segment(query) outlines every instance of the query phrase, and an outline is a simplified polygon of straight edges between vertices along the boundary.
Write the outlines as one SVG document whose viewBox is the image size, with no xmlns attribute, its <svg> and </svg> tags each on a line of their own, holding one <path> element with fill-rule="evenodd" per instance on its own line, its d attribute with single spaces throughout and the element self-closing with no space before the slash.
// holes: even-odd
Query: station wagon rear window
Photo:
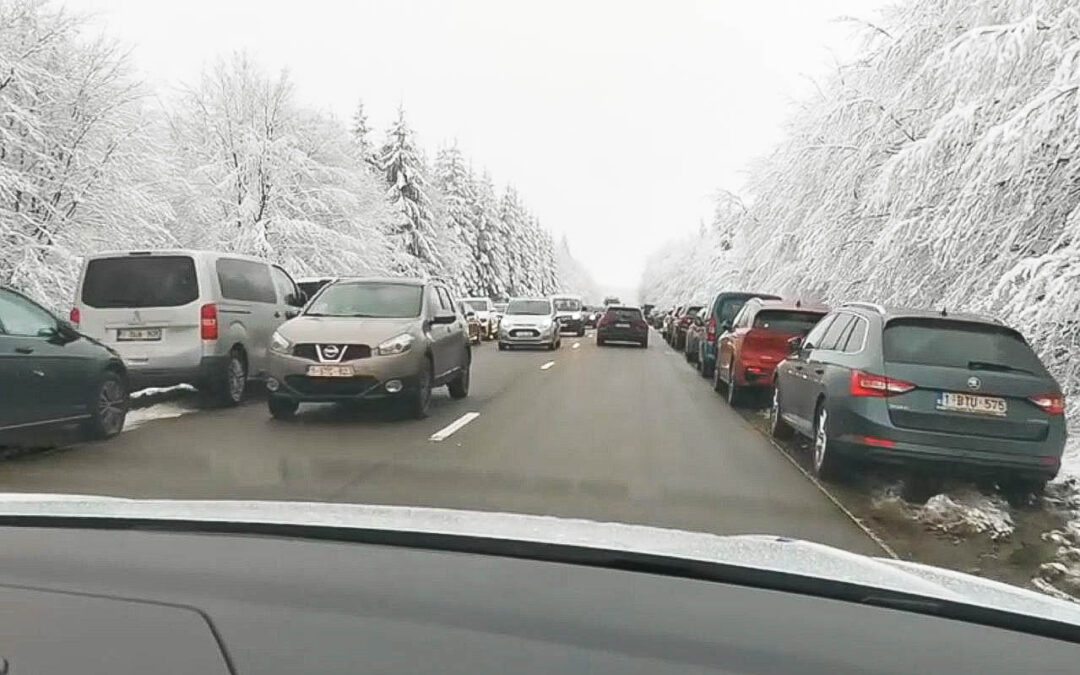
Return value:
<svg viewBox="0 0 1080 675">
<path fill-rule="evenodd" d="M 1039 375 L 1046 375 L 1046 370 L 1034 352 L 1019 334 L 1005 327 L 978 323 L 922 318 L 893 320 L 888 323 L 883 334 L 883 355 L 886 362 L 919 364 L 971 369 L 1017 370 Z"/>
<path fill-rule="evenodd" d="M 189 256 L 132 256 L 94 259 L 88 262 L 83 282 L 82 301 L 85 305 L 96 308 L 172 307 L 185 305 L 194 301 L 199 297 L 198 283 L 194 261 Z"/>
</svg>

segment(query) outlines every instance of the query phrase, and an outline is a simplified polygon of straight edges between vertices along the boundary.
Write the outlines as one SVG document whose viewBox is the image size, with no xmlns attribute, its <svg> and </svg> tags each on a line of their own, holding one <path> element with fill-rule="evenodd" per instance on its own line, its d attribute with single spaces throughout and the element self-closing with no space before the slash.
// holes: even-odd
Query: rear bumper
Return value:
<svg viewBox="0 0 1080 675">
<path fill-rule="evenodd" d="M 131 389 L 136 390 L 148 387 L 162 387 L 180 384 L 192 384 L 196 386 L 202 385 L 223 373 L 228 361 L 228 355 L 202 356 L 196 365 L 168 367 L 141 367 L 136 363 L 125 363 Z"/>
<path fill-rule="evenodd" d="M 566 331 L 581 332 L 585 326 L 585 321 L 582 319 L 571 319 L 567 318 L 562 320 L 560 326 L 560 331 Z"/>
<path fill-rule="evenodd" d="M 608 327 L 602 327 L 597 329 L 596 337 L 599 340 L 618 342 L 629 342 L 640 343 L 647 340 L 648 332 L 648 328 L 635 330 L 631 328 L 627 329 L 619 329 Z"/>
</svg>

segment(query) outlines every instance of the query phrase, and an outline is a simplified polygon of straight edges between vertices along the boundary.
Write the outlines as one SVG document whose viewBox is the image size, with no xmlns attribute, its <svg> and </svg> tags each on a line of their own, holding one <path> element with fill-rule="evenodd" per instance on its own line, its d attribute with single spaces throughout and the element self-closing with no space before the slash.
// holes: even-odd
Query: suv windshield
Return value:
<svg viewBox="0 0 1080 675">
<path fill-rule="evenodd" d="M 463 302 L 477 312 L 481 312 L 481 311 L 485 312 L 491 310 L 488 302 L 484 300 L 467 300 Z"/>
<path fill-rule="evenodd" d="M 125 257 L 92 259 L 87 263 L 81 299 L 87 306 L 97 308 L 123 308 L 170 307 L 188 304 L 199 297 L 199 288 L 193 258 L 186 256 L 131 256 Z"/>
<path fill-rule="evenodd" d="M 554 304 L 557 311 L 580 311 L 582 307 L 581 302 L 575 299 L 555 299 Z"/>
<path fill-rule="evenodd" d="M 978 323 L 931 319 L 898 319 L 889 322 L 883 334 L 883 353 L 885 362 L 922 364 L 969 369 L 1018 369 L 1031 373 L 1044 374 L 1045 368 L 1027 343 L 1016 333 L 1008 328 Z"/>
<path fill-rule="evenodd" d="M 777 310 L 763 310 L 758 312 L 754 319 L 753 327 L 768 330 L 772 332 L 787 334 L 803 334 L 809 332 L 824 315 L 823 313 Z"/>
<path fill-rule="evenodd" d="M 506 314 L 511 315 L 548 315 L 552 313 L 552 306 L 547 300 L 514 300 L 509 303 L 506 310 Z"/>
<path fill-rule="evenodd" d="M 363 282 L 339 282 L 325 288 L 308 306 L 304 314 L 310 316 L 363 317 L 382 318 L 406 318 L 419 317 L 421 308 L 422 286 L 407 284 Z"/>
</svg>

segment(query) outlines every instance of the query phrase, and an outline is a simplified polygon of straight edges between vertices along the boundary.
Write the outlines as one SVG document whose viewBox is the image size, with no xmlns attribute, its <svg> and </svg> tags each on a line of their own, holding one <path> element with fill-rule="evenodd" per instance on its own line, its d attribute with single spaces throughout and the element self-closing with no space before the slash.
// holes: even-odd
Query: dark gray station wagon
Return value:
<svg viewBox="0 0 1080 675">
<path fill-rule="evenodd" d="M 990 474 L 1002 481 L 1037 489 L 1057 474 L 1066 438 L 1063 392 L 1019 332 L 987 317 L 913 310 L 889 309 L 870 303 L 850 303 L 830 313 L 802 340 L 793 337 L 789 357 L 777 367 L 770 424 L 775 437 L 785 437 L 796 431 L 813 439 L 814 470 L 827 479 L 855 459 L 933 466 L 935 471 L 961 470 L 964 474 Z"/>
</svg>

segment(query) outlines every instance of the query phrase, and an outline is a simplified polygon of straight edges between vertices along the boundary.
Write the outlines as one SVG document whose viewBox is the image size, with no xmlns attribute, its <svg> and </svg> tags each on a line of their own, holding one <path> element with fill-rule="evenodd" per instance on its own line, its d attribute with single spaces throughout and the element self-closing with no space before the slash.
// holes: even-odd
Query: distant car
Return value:
<svg viewBox="0 0 1080 675">
<path fill-rule="evenodd" d="M 476 317 L 481 327 L 481 333 L 482 339 L 487 340 L 495 338 L 498 332 L 498 317 L 494 304 L 489 298 L 479 297 L 468 297 L 461 300 L 476 313 Z"/>
<path fill-rule="evenodd" d="M 509 302 L 499 329 L 499 350 L 505 350 L 514 346 L 540 346 L 553 350 L 561 347 L 561 334 L 554 305 L 550 298 L 514 298 Z"/>
<path fill-rule="evenodd" d="M 704 318 L 705 334 L 700 342 L 697 361 L 699 371 L 705 379 L 713 377 L 716 360 L 717 346 L 720 336 L 729 331 L 736 316 L 741 310 L 746 301 L 752 298 L 779 300 L 778 296 L 763 293 L 723 291 L 715 295 L 707 306 Z"/>
<path fill-rule="evenodd" d="M 101 439 L 116 436 L 123 428 L 129 404 L 129 387 L 127 370 L 119 354 L 109 347 L 76 331 L 68 322 L 60 319 L 25 295 L 8 288 L 0 288 L 0 444 L 16 445 L 34 441 L 32 434 L 40 438 L 40 432 L 47 427 L 80 424 L 85 437 Z"/>
<path fill-rule="evenodd" d="M 713 389 L 726 393 L 728 401 L 733 407 L 739 405 L 753 392 L 767 392 L 772 386 L 775 368 L 788 355 L 788 342 L 791 338 L 805 336 L 829 312 L 826 307 L 804 305 L 800 302 L 752 298 L 747 300 L 736 317 L 732 329 L 719 337 L 717 366 L 713 371 Z"/>
<path fill-rule="evenodd" d="M 236 405 L 243 400 L 248 380 L 265 376 L 271 335 L 280 324 L 299 313 L 307 298 L 284 268 L 259 258 L 228 253 L 188 250 L 108 252 L 88 257 L 83 264 L 70 319 L 76 329 L 116 350 L 124 360 L 132 388 L 190 383 L 210 394 L 219 405 Z"/>
<path fill-rule="evenodd" d="M 678 305 L 668 312 L 664 318 L 660 329 L 663 338 L 669 345 L 672 344 L 672 339 L 673 331 L 676 319 L 681 313 L 684 307 L 683 305 Z"/>
<path fill-rule="evenodd" d="M 312 297 L 327 284 L 333 281 L 337 277 L 327 277 L 304 277 L 296 279 L 296 284 L 308 299 Z"/>
<path fill-rule="evenodd" d="M 795 431 L 813 440 L 813 469 L 818 476 L 831 479 L 854 461 L 874 461 L 932 468 L 935 474 L 957 469 L 968 475 L 988 475 L 1010 485 L 1037 490 L 1058 473 L 1066 437 L 1065 400 L 1060 387 L 1019 332 L 988 317 L 891 308 L 868 303 L 849 303 L 825 316 L 804 339 L 792 338 L 789 356 L 777 367 L 770 419 L 772 434 L 783 439 Z"/>
<path fill-rule="evenodd" d="M 595 328 L 598 321 L 603 312 L 595 307 L 590 307 L 586 306 L 584 314 L 586 328 Z"/>
<path fill-rule="evenodd" d="M 697 365 L 699 358 L 699 350 L 706 333 L 705 320 L 704 318 L 707 312 L 707 308 L 703 308 L 691 317 L 691 321 L 687 328 L 684 344 L 684 356 L 687 362 L 693 364 Z"/>
<path fill-rule="evenodd" d="M 633 342 L 644 348 L 648 346 L 648 327 L 640 308 L 631 306 L 611 305 L 606 310 L 597 327 L 596 338 L 596 345 L 603 346 L 612 342 Z"/>
<path fill-rule="evenodd" d="M 557 295 L 551 298 L 556 310 L 556 316 L 560 323 L 561 330 L 573 332 L 580 337 L 585 335 L 585 327 L 584 308 L 581 298 L 577 296 Z"/>
<path fill-rule="evenodd" d="M 676 316 L 671 325 L 670 338 L 671 346 L 678 351 L 684 350 L 685 346 L 686 334 L 694 318 L 700 311 L 703 307 L 703 303 L 698 302 L 684 306 L 680 314 Z"/>
<path fill-rule="evenodd" d="M 465 318 L 468 330 L 469 341 L 473 344 L 479 344 L 482 339 L 482 328 L 475 311 L 463 301 L 457 301 L 458 313 Z"/>
<path fill-rule="evenodd" d="M 292 417 L 301 402 L 335 402 L 355 400 L 390 399 L 402 402 L 415 418 L 427 416 L 433 387 L 447 385 L 451 397 L 459 399 L 469 395 L 471 356 L 465 318 L 459 315 L 447 287 L 431 280 L 402 278 L 338 279 L 325 287 L 304 309 L 303 314 L 281 326 L 272 336 L 267 382 L 269 414 L 278 419 Z"/>
<path fill-rule="evenodd" d="M 620 299 L 616 296 L 606 296 L 603 301 L 603 306 L 606 308 L 612 305 L 620 305 L 621 303 Z"/>
</svg>

